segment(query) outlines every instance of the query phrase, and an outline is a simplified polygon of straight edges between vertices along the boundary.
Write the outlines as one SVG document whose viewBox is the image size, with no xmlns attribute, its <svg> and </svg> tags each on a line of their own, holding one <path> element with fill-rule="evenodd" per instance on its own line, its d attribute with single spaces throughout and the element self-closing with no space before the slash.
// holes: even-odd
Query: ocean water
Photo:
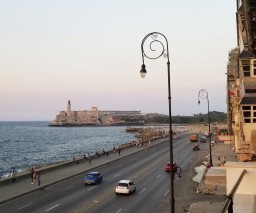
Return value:
<svg viewBox="0 0 256 213">
<path fill-rule="evenodd" d="M 8 176 L 14 167 L 19 172 L 26 170 L 32 166 L 39 166 L 52 163 L 55 163 L 67 160 L 71 160 L 73 156 L 80 157 L 87 153 L 94 154 L 98 148 L 99 149 L 112 150 L 113 147 L 125 143 L 130 142 L 136 139 L 134 134 L 126 133 L 126 126 L 104 127 L 48 127 L 48 122 L 36 122 L 0 122 L 0 176 Z"/>
</svg>

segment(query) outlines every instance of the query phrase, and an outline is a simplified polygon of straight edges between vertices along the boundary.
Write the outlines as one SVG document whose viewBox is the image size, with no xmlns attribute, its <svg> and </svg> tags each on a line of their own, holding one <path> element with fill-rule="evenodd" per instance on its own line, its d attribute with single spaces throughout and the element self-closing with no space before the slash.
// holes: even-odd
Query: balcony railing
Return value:
<svg viewBox="0 0 256 213">
<path fill-rule="evenodd" d="M 239 186 L 243 178 L 247 171 L 244 169 L 240 175 L 237 181 L 230 192 L 226 197 L 226 199 L 222 210 L 221 213 L 226 213 L 228 210 L 228 213 L 233 213 L 233 199 L 237 189 L 238 189 Z"/>
</svg>

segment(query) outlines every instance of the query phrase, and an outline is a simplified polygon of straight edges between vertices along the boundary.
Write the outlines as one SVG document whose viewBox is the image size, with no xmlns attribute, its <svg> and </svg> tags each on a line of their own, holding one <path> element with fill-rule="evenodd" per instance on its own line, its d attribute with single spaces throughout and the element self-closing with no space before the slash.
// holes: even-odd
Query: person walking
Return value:
<svg viewBox="0 0 256 213">
<path fill-rule="evenodd" d="M 38 187 L 40 187 L 41 182 L 40 177 L 40 173 L 38 172 L 36 176 L 37 186 Z"/>
<path fill-rule="evenodd" d="M 12 182 L 15 183 L 16 181 L 16 170 L 14 168 L 11 173 Z"/>
<path fill-rule="evenodd" d="M 35 168 L 31 167 L 30 172 L 31 180 L 31 184 L 33 184 L 33 179 L 34 169 Z"/>
<path fill-rule="evenodd" d="M 36 177 L 37 175 L 35 170 L 34 169 L 33 178 L 33 183 L 31 184 L 35 184 L 36 182 Z"/>
</svg>

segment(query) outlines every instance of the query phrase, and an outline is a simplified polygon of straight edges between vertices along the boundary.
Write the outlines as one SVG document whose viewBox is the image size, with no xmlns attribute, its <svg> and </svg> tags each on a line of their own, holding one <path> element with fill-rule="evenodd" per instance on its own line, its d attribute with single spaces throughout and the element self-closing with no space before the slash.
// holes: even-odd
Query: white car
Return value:
<svg viewBox="0 0 256 213">
<path fill-rule="evenodd" d="M 136 191 L 136 187 L 135 183 L 130 180 L 120 180 L 117 184 L 115 190 L 116 195 L 121 194 L 131 194 L 131 193 Z"/>
</svg>

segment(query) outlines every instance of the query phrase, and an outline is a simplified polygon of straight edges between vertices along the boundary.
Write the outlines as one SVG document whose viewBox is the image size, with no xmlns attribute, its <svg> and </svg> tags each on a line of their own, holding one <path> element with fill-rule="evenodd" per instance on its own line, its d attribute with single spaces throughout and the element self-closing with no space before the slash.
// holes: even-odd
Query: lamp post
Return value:
<svg viewBox="0 0 256 213">
<path fill-rule="evenodd" d="M 200 104 L 200 98 L 205 99 L 207 100 L 208 106 L 208 123 L 209 131 L 208 129 L 209 145 L 210 158 L 209 161 L 211 167 L 213 166 L 212 161 L 212 152 L 211 147 L 212 149 L 211 143 L 211 139 L 210 124 L 209 108 L 209 102 L 208 93 L 206 89 L 201 89 L 198 94 L 198 104 Z"/>
<path fill-rule="evenodd" d="M 172 130 L 171 103 L 171 99 L 170 78 L 170 64 L 169 57 L 168 42 L 165 36 L 162 34 L 158 32 L 152 32 L 145 36 L 141 44 L 142 59 L 143 63 L 141 67 L 140 73 L 142 78 L 146 77 L 147 70 L 146 72 L 146 67 L 144 63 L 144 57 L 146 57 L 149 59 L 157 59 L 162 56 L 163 56 L 168 59 L 167 60 L 168 85 L 168 93 L 169 113 L 169 136 L 170 144 L 169 143 L 170 150 L 170 164 L 172 167 L 173 163 L 173 143 L 172 134 L 173 134 Z M 175 213 L 175 208 L 174 189 L 174 174 L 173 169 L 170 169 L 170 207 L 171 213 Z M 154 56 L 149 57 L 144 50 L 145 41 L 149 46 L 149 50 L 151 53 L 155 52 Z M 158 50 L 154 49 L 158 47 Z"/>
</svg>

